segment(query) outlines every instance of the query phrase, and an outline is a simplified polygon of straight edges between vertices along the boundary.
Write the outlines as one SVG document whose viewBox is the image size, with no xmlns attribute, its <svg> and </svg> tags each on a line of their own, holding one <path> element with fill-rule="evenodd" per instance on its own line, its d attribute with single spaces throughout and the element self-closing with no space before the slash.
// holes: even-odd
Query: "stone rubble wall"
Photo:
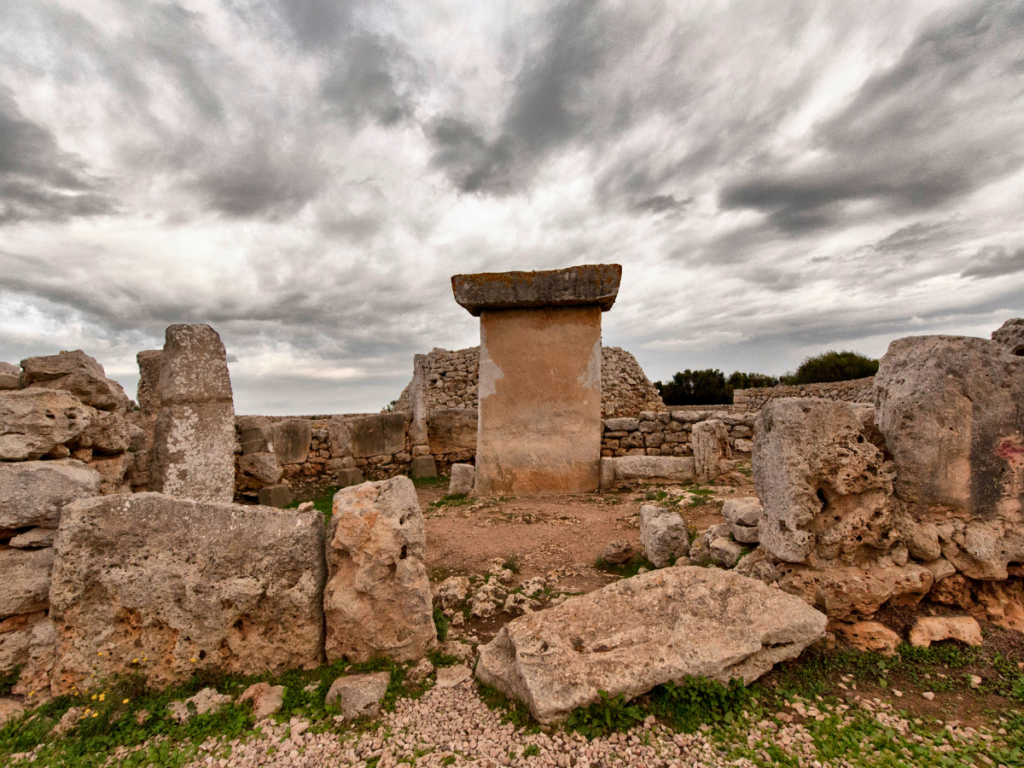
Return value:
<svg viewBox="0 0 1024 768">
<path fill-rule="evenodd" d="M 714 419 L 721 420 L 726 426 L 730 448 L 739 455 L 749 457 L 753 445 L 754 425 L 757 413 L 734 413 L 718 410 L 702 410 L 674 409 L 670 411 L 642 411 L 635 417 L 624 417 L 605 419 L 602 446 L 602 457 L 616 457 L 642 455 L 653 456 L 688 456 L 693 454 L 692 433 L 695 424 Z"/>
<path fill-rule="evenodd" d="M 874 403 L 874 376 L 849 381 L 807 384 L 803 385 L 782 385 L 774 387 L 739 389 L 734 391 L 734 406 L 750 411 L 759 411 L 768 403 L 774 400 L 793 397 L 811 397 L 837 401 L 861 403 Z"/>
<path fill-rule="evenodd" d="M 416 356 L 421 360 L 424 382 L 423 393 L 426 410 L 478 408 L 479 347 L 450 351 L 436 348 L 426 355 Z M 666 410 L 659 394 L 632 354 L 618 347 L 602 347 L 602 415 L 606 418 L 638 414 L 641 410 Z M 394 406 L 394 411 L 413 412 L 412 383 L 404 389 Z"/>
</svg>

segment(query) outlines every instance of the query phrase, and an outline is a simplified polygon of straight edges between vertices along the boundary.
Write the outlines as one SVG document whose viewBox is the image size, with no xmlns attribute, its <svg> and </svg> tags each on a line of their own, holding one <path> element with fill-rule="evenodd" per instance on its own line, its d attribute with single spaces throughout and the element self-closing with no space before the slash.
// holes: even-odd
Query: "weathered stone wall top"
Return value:
<svg viewBox="0 0 1024 768">
<path fill-rule="evenodd" d="M 421 359 L 425 376 L 424 397 L 427 410 L 478 408 L 478 396 L 479 346 L 451 352 L 437 347 Z M 604 418 L 637 414 L 645 410 L 666 410 L 660 396 L 636 360 L 629 352 L 617 347 L 602 347 L 602 414 Z M 410 386 L 406 388 L 394 405 L 396 411 L 411 412 Z"/>
<path fill-rule="evenodd" d="M 622 269 L 620 265 L 607 265 L 584 265 L 558 270 L 527 272 L 517 271 L 498 273 L 484 273 L 452 276 L 452 286 L 456 301 L 474 316 L 480 316 L 481 311 L 519 308 L 597 305 L 607 312 L 613 305 L 618 293 Z"/>
<path fill-rule="evenodd" d="M 802 385 L 784 385 L 773 387 L 738 390 L 734 390 L 734 404 L 750 411 L 760 410 L 768 402 L 782 398 L 801 397 L 812 397 L 838 401 L 865 403 L 874 403 L 874 376 L 860 379 L 840 382 L 817 383 Z"/>
</svg>

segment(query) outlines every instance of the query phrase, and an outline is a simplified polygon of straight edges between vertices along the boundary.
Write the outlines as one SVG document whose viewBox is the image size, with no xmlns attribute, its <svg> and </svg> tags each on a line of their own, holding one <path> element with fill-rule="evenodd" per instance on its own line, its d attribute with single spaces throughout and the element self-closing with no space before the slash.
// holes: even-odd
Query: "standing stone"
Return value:
<svg viewBox="0 0 1024 768">
<path fill-rule="evenodd" d="M 167 328 L 160 382 L 160 410 L 155 427 L 153 455 L 151 461 L 151 489 L 170 495 L 206 501 L 229 501 L 233 498 L 235 473 L 234 450 L 236 441 L 232 395 L 225 350 L 218 334 L 207 325 L 173 325 Z"/>
<path fill-rule="evenodd" d="M 589 265 L 554 271 L 459 275 L 451 278 L 456 301 L 480 320 L 481 342 L 479 356 L 479 420 L 476 465 L 476 489 L 480 495 L 571 493 L 596 491 L 600 486 L 601 418 L 601 313 L 610 309 L 615 300 L 621 277 L 620 265 Z"/>
<path fill-rule="evenodd" d="M 0 362 L 0 390 L 15 390 L 20 389 L 20 377 L 21 371 L 19 367 L 9 363 L 4 362 Z"/>
<path fill-rule="evenodd" d="M 196 672 L 255 675 L 322 664 L 323 517 L 319 512 L 276 511 L 262 507 L 182 500 L 151 492 L 83 500 L 66 506 L 57 541 L 51 593 L 51 612 L 59 637 L 54 693 L 64 693 L 137 668 L 150 684 L 161 687 L 190 678 Z M 147 663 L 133 666 L 132 661 L 147 656 Z"/>
<path fill-rule="evenodd" d="M 326 652 L 329 662 L 345 656 L 352 662 L 364 662 L 376 656 L 387 656 L 397 661 L 419 660 L 436 640 L 430 585 L 423 561 L 426 543 L 423 518 L 412 482 L 405 476 L 397 476 L 387 480 L 367 483 L 340 490 L 334 497 L 333 516 L 328 528 L 326 553 L 329 577 L 324 593 L 324 609 L 326 620 Z"/>
<path fill-rule="evenodd" d="M 96 496 L 100 493 L 101 477 L 97 471 L 76 460 L 75 459 L 10 463 L 0 463 L 0 528 L 14 529 L 35 526 L 56 528 L 59 524 L 64 505 L 81 498 Z"/>
<path fill-rule="evenodd" d="M 474 465 L 466 464 L 455 464 L 451 465 L 450 480 L 448 495 L 467 495 L 472 492 L 474 483 L 475 471 Z"/>
<path fill-rule="evenodd" d="M 692 432 L 692 446 L 694 457 L 695 476 L 698 482 L 707 483 L 712 482 L 718 478 L 720 462 L 724 459 L 728 459 L 731 455 L 728 438 L 728 429 L 720 419 L 712 419 L 694 424 Z"/>
<path fill-rule="evenodd" d="M 896 465 L 895 491 L 914 525 L 943 524 L 940 539 L 943 556 L 970 579 L 1005 580 L 1008 564 L 1024 561 L 1024 407 L 1024 358 L 1008 354 L 1000 343 L 979 338 L 944 336 L 919 336 L 892 341 L 875 377 L 876 420 Z"/>
<path fill-rule="evenodd" d="M 640 537 L 647 559 L 659 569 L 671 565 L 679 558 L 688 555 L 690 550 L 689 538 L 685 523 L 678 513 L 653 505 L 646 505 L 641 508 L 640 525 Z"/>
<path fill-rule="evenodd" d="M 348 423 L 342 418 L 335 416 L 328 421 L 328 438 L 330 454 L 333 459 L 341 459 L 352 456 L 352 435 Z"/>
<path fill-rule="evenodd" d="M 306 462 L 312 439 L 312 425 L 309 419 L 289 419 L 273 424 L 273 444 L 278 463 L 282 465 L 293 464 L 300 464 Z"/>
<path fill-rule="evenodd" d="M 0 392 L 0 460 L 7 461 L 37 460 L 57 447 L 78 437 L 88 428 L 95 412 L 92 408 L 84 406 L 78 398 L 66 392 L 44 389 L 29 389 L 25 390 Z"/>
<path fill-rule="evenodd" d="M 21 383 L 24 388 L 43 388 L 67 391 L 74 395 L 84 404 L 98 410 L 113 411 L 123 414 L 128 408 L 129 400 L 120 384 L 106 377 L 103 367 L 93 358 L 80 350 L 55 355 L 29 358 L 21 361 L 22 370 Z"/>
</svg>

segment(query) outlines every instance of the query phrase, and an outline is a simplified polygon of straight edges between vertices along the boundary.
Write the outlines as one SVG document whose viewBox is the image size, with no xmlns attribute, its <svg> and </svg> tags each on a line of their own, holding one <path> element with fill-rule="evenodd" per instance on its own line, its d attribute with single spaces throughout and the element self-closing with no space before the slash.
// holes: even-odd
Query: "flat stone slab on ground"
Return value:
<svg viewBox="0 0 1024 768">
<path fill-rule="evenodd" d="M 725 571 L 693 567 L 673 567 L 622 580 L 590 594 L 569 599 L 560 606 L 524 616 L 506 624 L 492 642 L 481 648 L 476 678 L 525 703 L 535 718 L 544 724 L 564 718 L 574 709 L 597 701 L 601 690 L 613 696 L 623 693 L 628 700 L 668 681 L 680 682 L 688 675 L 708 677 L 726 683 L 733 678 L 742 678 L 747 684 L 769 670 L 775 663 L 797 657 L 805 647 L 825 636 L 826 618 L 803 601 L 757 581 Z"/>
</svg>

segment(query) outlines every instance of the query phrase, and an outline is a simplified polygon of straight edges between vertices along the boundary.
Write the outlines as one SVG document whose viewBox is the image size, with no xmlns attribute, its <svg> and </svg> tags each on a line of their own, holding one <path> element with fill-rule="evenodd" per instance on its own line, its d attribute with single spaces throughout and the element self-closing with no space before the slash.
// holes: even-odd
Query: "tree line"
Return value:
<svg viewBox="0 0 1024 768">
<path fill-rule="evenodd" d="M 666 405 L 715 405 L 733 403 L 733 390 L 777 386 L 835 382 L 853 380 L 875 375 L 878 369 L 878 360 L 850 351 L 838 352 L 831 350 L 805 359 L 796 371 L 778 377 L 757 373 L 747 373 L 736 371 L 727 377 L 719 369 L 687 370 L 675 374 L 670 381 L 653 383 Z"/>
</svg>

